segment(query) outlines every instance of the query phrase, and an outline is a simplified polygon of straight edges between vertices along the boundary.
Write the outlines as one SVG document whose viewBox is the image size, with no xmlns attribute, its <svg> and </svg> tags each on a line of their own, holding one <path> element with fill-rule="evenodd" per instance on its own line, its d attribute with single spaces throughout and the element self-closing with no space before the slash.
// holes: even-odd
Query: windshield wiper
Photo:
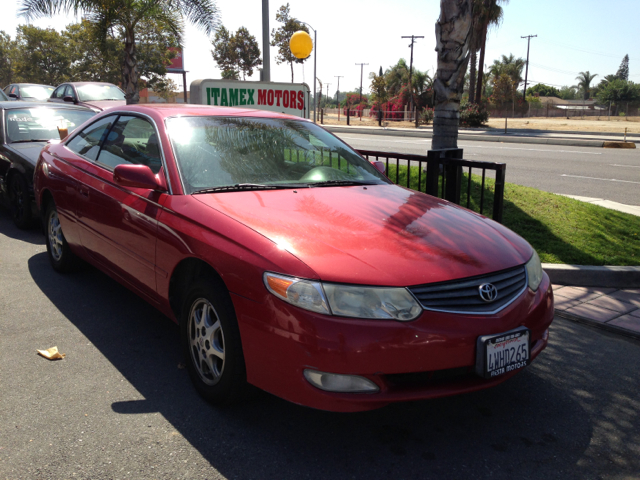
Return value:
<svg viewBox="0 0 640 480">
<path fill-rule="evenodd" d="M 309 184 L 310 187 L 325 186 L 349 186 L 370 185 L 376 185 L 377 183 L 368 182 L 352 180 L 328 180 L 326 181 L 314 182 Z"/>
<path fill-rule="evenodd" d="M 15 140 L 10 142 L 10 144 L 22 143 L 39 142 L 47 142 L 51 139 L 27 139 L 29 140 L 24 139 L 22 140 Z"/>
<path fill-rule="evenodd" d="M 228 191 L 262 190 L 288 189 L 301 188 L 308 188 L 309 184 L 264 184 L 242 183 L 240 184 L 230 185 L 208 188 L 197 190 L 191 193 L 193 194 L 210 193 Z"/>
</svg>

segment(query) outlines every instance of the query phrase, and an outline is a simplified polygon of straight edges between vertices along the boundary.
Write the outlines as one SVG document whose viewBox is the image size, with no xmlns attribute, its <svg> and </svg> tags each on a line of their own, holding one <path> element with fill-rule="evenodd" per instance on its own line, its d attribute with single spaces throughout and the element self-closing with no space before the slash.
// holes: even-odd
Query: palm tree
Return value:
<svg viewBox="0 0 640 480">
<path fill-rule="evenodd" d="M 140 23 L 151 20 L 162 29 L 174 35 L 177 41 L 181 44 L 185 18 L 209 35 L 217 28 L 219 22 L 217 9 L 213 0 L 21 0 L 20 15 L 29 20 L 64 13 L 80 13 L 94 25 L 101 37 L 106 39 L 108 31 L 115 28 L 124 40 L 124 56 L 122 66 L 122 83 L 127 103 L 139 103 L 139 94 L 136 49 L 136 32 Z"/>
<path fill-rule="evenodd" d="M 484 65 L 484 61 L 486 45 L 486 37 L 489 26 L 494 25 L 499 25 L 503 17 L 503 8 L 498 4 L 506 4 L 509 0 L 474 0 L 478 6 L 474 5 L 474 15 L 477 15 L 478 20 L 474 32 L 475 40 L 473 44 L 480 49 L 480 55 L 478 69 L 478 75 L 476 91 L 474 98 L 477 104 L 482 100 Z"/>
<path fill-rule="evenodd" d="M 579 83 L 574 87 L 583 92 L 583 99 L 587 101 L 590 97 L 590 85 L 592 81 L 598 74 L 591 75 L 589 71 L 585 72 L 580 72 L 576 79 Z"/>
<path fill-rule="evenodd" d="M 436 49 L 438 60 L 438 67 L 434 83 L 435 103 L 432 144 L 432 149 L 457 148 L 460 103 L 469 57 L 469 49 L 472 32 L 472 8 L 473 0 L 441 0 L 441 9 L 440 16 L 436 24 Z"/>
<path fill-rule="evenodd" d="M 510 56 L 502 55 L 501 60 L 494 60 L 494 63 L 491 65 L 490 70 L 492 77 L 497 77 L 504 73 L 508 75 L 517 89 L 522 80 L 522 71 L 526 63 L 526 61 L 522 58 L 515 58 L 513 54 L 508 55 Z"/>
<path fill-rule="evenodd" d="M 401 58 L 397 64 L 386 70 L 384 75 L 388 91 L 391 96 L 397 95 L 401 88 L 408 83 L 409 75 L 409 67 L 406 62 L 406 60 Z"/>
</svg>

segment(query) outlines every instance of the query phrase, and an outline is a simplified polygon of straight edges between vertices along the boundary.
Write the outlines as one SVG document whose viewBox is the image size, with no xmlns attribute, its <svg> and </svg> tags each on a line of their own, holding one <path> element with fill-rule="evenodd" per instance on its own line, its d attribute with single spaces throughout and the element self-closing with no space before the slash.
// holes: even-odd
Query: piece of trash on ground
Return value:
<svg viewBox="0 0 640 480">
<path fill-rule="evenodd" d="M 50 360 L 56 360 L 65 358 L 66 354 L 64 353 L 59 353 L 57 345 L 46 350 L 37 350 L 38 354 Z"/>
</svg>

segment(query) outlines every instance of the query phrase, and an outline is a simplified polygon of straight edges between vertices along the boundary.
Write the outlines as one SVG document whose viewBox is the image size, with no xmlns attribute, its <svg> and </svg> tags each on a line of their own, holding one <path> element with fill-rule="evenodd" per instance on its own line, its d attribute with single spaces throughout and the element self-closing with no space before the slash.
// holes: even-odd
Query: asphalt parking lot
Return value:
<svg viewBox="0 0 640 480">
<path fill-rule="evenodd" d="M 459 479 L 474 478 L 623 479 L 640 478 L 640 343 L 557 318 L 552 326 L 550 345 L 533 364 L 516 377 L 493 389 L 451 398 L 394 405 L 376 411 L 356 414 L 335 414 L 301 407 L 260 392 L 243 404 L 224 409 L 214 408 L 200 399 L 192 387 L 178 350 L 178 327 L 138 297 L 92 267 L 63 277 L 49 267 L 44 241 L 38 229 L 26 232 L 15 229 L 6 212 L 0 212 L 0 479 L 285 479 L 418 478 Z M 57 345 L 67 358 L 51 362 L 37 355 L 36 350 Z"/>
</svg>

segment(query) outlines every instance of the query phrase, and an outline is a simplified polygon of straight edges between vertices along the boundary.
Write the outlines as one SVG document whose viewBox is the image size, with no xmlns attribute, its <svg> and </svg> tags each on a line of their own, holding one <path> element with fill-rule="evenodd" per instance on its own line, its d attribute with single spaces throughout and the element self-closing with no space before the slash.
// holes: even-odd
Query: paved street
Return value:
<svg viewBox="0 0 640 480">
<path fill-rule="evenodd" d="M 484 142 L 460 140 L 459 147 L 464 149 L 464 157 L 473 160 L 507 163 L 506 182 L 523 185 L 559 194 L 573 195 L 605 199 L 628 205 L 640 205 L 640 149 L 630 150 L 526 144 Z M 338 133 L 336 134 L 354 148 L 426 155 L 427 150 L 431 148 L 431 138 L 426 138 Z"/>
<path fill-rule="evenodd" d="M 357 414 L 337 414 L 305 409 L 258 391 L 251 401 L 226 409 L 217 409 L 203 402 L 192 388 L 177 347 L 178 328 L 143 301 L 92 267 L 72 275 L 60 276 L 51 270 L 39 231 L 22 232 L 13 227 L 6 212 L 0 211 L 0 382 L 0 479 L 183 479 L 418 478 L 458 479 L 463 478 L 537 478 L 562 479 L 637 478 L 640 471 L 640 410 L 639 387 L 640 343 L 557 318 L 552 326 L 550 346 L 532 366 L 498 388 L 454 398 L 390 406 L 377 411 Z M 36 350 L 55 345 L 68 356 L 53 363 L 36 355 Z"/>
</svg>

